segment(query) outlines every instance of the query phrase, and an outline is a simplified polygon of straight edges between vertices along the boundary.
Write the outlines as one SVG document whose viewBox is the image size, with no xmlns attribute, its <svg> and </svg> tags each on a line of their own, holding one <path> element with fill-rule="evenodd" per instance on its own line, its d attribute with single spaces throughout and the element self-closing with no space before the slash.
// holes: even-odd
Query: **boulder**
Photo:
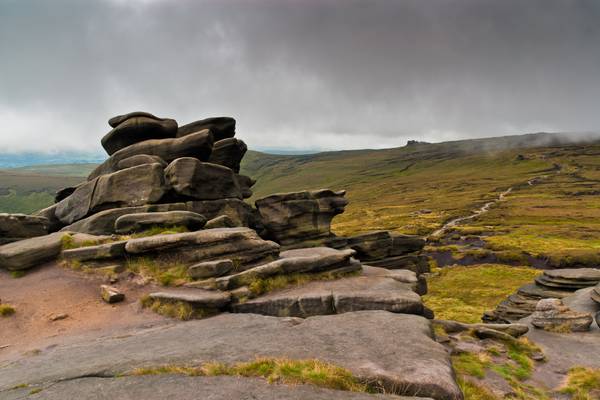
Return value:
<svg viewBox="0 0 600 400">
<path fill-rule="evenodd" d="M 277 257 L 279 253 L 279 246 L 275 243 L 261 239 L 256 232 L 248 228 L 222 228 L 194 232 L 153 236 L 129 240 L 126 246 L 127 253 L 133 256 L 150 256 L 167 259 L 175 257 L 182 263 L 193 263 L 216 260 L 226 258 L 233 260 L 238 268 L 246 268 Z"/>
<path fill-rule="evenodd" d="M 298 273 L 312 273 L 328 271 L 351 265 L 352 256 L 355 254 L 354 250 L 339 250 L 324 247 L 320 248 L 301 249 L 285 251 L 280 254 L 280 259 L 248 269 L 247 268 L 236 274 L 223 277 L 216 279 L 216 286 L 222 290 L 228 290 L 247 285 L 258 279 L 262 279 L 277 275 L 284 275 Z M 357 269 L 361 269 L 359 263 Z"/>
<path fill-rule="evenodd" d="M 208 261 L 199 263 L 193 265 L 188 268 L 188 274 L 191 278 L 196 279 L 205 279 L 209 278 L 218 277 L 226 274 L 234 269 L 234 264 L 231 260 L 227 259 L 222 260 Z"/>
<path fill-rule="evenodd" d="M 165 302 L 184 302 L 189 304 L 198 309 L 214 311 L 222 310 L 230 304 L 230 295 L 227 293 L 197 289 L 185 288 L 183 289 L 171 289 L 161 292 L 152 293 L 148 296 L 154 300 L 159 300 Z"/>
<path fill-rule="evenodd" d="M 143 154 L 139 154 L 126 158 L 122 160 L 117 163 L 117 170 L 120 170 L 140 165 L 158 163 L 164 168 L 168 165 L 161 157 Z"/>
<path fill-rule="evenodd" d="M 598 284 L 591 290 L 590 295 L 591 299 L 595 302 L 599 304 L 600 304 L 600 284 Z"/>
<path fill-rule="evenodd" d="M 48 221 L 48 232 L 50 233 L 55 232 L 59 230 L 66 225 L 60 221 L 56 216 L 55 211 L 56 213 L 57 203 L 52 205 L 35 213 L 32 215 L 46 218 Z"/>
<path fill-rule="evenodd" d="M 544 271 L 543 275 L 536 278 L 536 283 L 545 287 L 571 290 L 575 290 L 587 287 L 594 286 L 600 282 L 600 269 L 590 268 L 576 268 L 574 269 L 562 269 L 548 270 Z"/>
<path fill-rule="evenodd" d="M 421 251 L 425 245 L 425 240 L 421 237 L 414 235 L 392 234 L 392 245 L 391 250 L 389 256 L 398 256 L 419 251 Z"/>
<path fill-rule="evenodd" d="M 258 212 L 247 203 L 239 199 L 231 199 L 222 199 L 203 201 L 188 201 L 186 204 L 188 210 L 194 212 L 201 214 L 210 219 L 226 215 L 234 222 L 235 226 L 243 226 L 250 227 L 260 232 L 262 225 Z"/>
<path fill-rule="evenodd" d="M 5 268 L 9 270 L 25 270 L 57 258 L 61 251 L 62 245 L 62 238 L 66 233 L 62 232 L 26 239 L 0 246 L 0 268 Z"/>
<path fill-rule="evenodd" d="M 214 142 L 213 150 L 208 162 L 224 166 L 233 170 L 234 172 L 239 173 L 240 169 L 240 163 L 242 159 L 247 151 L 247 147 L 244 142 L 232 137 Z"/>
<path fill-rule="evenodd" d="M 73 187 L 68 187 L 60 189 L 55 193 L 55 203 L 57 203 L 71 195 L 77 188 L 77 186 Z"/>
<path fill-rule="evenodd" d="M 143 142 L 137 143 L 118 151 L 101 164 L 88 176 L 88 180 L 92 180 L 97 177 L 117 171 L 119 162 L 136 155 L 147 155 L 156 156 L 168 163 L 178 158 L 185 157 L 194 157 L 205 162 L 209 158 L 212 150 L 213 142 L 213 138 L 211 134 L 207 129 L 181 138 L 147 140 Z"/>
<path fill-rule="evenodd" d="M 48 234 L 50 222 L 46 217 L 21 214 L 14 214 L 0 213 L 0 244 L 13 242 L 24 239 Z"/>
<path fill-rule="evenodd" d="M 257 200 L 255 204 L 259 212 L 266 231 L 266 237 L 284 245 L 307 240 L 327 237 L 331 235 L 331 220 L 337 215 L 343 212 L 348 202 L 344 197 L 345 191 L 336 192 L 326 189 L 321 190 L 276 194 Z"/>
<path fill-rule="evenodd" d="M 114 233 L 115 222 L 120 216 L 137 213 L 156 212 L 162 212 L 178 210 L 187 210 L 186 203 L 172 203 L 170 204 L 164 204 L 148 205 L 136 207 L 128 207 L 111 209 L 99 212 L 84 219 L 78 221 L 62 229 L 64 231 L 69 231 L 93 234 L 98 235 L 110 234 Z"/>
<path fill-rule="evenodd" d="M 105 260 L 109 259 L 122 258 L 126 255 L 125 247 L 127 240 L 108 243 L 71 249 L 62 251 L 62 256 L 64 259 L 69 261 L 76 260 L 81 262 Z"/>
<path fill-rule="evenodd" d="M 140 232 L 157 226 L 162 227 L 184 227 L 191 231 L 195 231 L 201 229 L 206 223 L 206 218 L 199 214 L 188 211 L 168 211 L 164 212 L 155 212 L 127 214 L 119 217 L 115 222 L 115 232 L 121 234 L 126 234 L 136 232 Z"/>
<path fill-rule="evenodd" d="M 163 169 L 160 164 L 154 163 L 129 168 L 99 177 L 82 185 L 70 196 L 58 203 L 55 213 L 56 217 L 65 224 L 71 224 L 86 217 L 91 214 L 111 208 L 132 207 L 155 203 L 162 199 L 166 192 L 168 187 L 165 183 Z"/>
<path fill-rule="evenodd" d="M 105 302 L 110 304 L 120 302 L 124 300 L 125 296 L 125 295 L 115 288 L 107 285 L 101 285 L 101 296 L 102 298 Z"/>
<path fill-rule="evenodd" d="M 536 307 L 536 311 L 532 315 L 531 323 L 534 327 L 549 330 L 556 330 L 563 333 L 572 332 L 584 332 L 588 331 L 593 320 L 591 313 L 583 313 L 572 310 L 563 304 L 562 300 L 549 298 L 551 299 L 543 299 L 539 301 Z"/>
<path fill-rule="evenodd" d="M 174 138 L 178 129 L 177 122 L 172 119 L 160 119 L 155 117 L 141 116 L 134 116 L 125 119 L 121 122 L 102 138 L 101 144 L 110 156 L 120 150 L 134 144 L 148 140 L 155 139 L 159 139 Z"/>
<path fill-rule="evenodd" d="M 215 142 L 234 137 L 235 135 L 235 127 L 236 123 L 235 119 L 228 117 L 212 117 L 190 123 L 179 127 L 177 133 L 177 137 L 182 137 L 204 130 L 210 130 L 214 138 Z"/>
<path fill-rule="evenodd" d="M 256 182 L 257 181 L 247 176 L 243 175 L 236 174 L 235 176 L 239 186 L 242 196 L 244 199 L 252 197 L 253 193 L 251 189 L 251 188 Z"/>
<path fill-rule="evenodd" d="M 205 226 L 205 229 L 224 228 L 232 228 L 238 226 L 229 216 L 225 215 L 221 215 L 208 221 Z"/>
<path fill-rule="evenodd" d="M 128 119 L 136 117 L 145 117 L 156 120 L 160 121 L 162 119 L 157 117 L 150 113 L 141 111 L 132 112 L 125 114 L 116 116 L 109 119 L 108 122 L 109 126 L 115 128 L 120 124 Z"/>
<path fill-rule="evenodd" d="M 362 311 L 336 315 L 320 316 L 303 319 L 278 318 L 252 314 L 223 314 L 210 318 L 169 325 L 160 328 L 132 330 L 117 339 L 112 335 L 62 344 L 33 357 L 23 357 L 5 366 L 0 375 L 0 389 L 5 391 L 27 381 L 31 385 L 56 382 L 76 382 L 83 376 L 112 376 L 146 366 L 177 365 L 201 365 L 207 362 L 218 362 L 230 365 L 254 360 L 258 357 L 287 358 L 295 360 L 318 359 L 346 369 L 361 380 L 367 382 L 380 382 L 387 393 L 433 398 L 437 400 L 461 400 L 463 396 L 456 382 L 449 355 L 443 346 L 433 339 L 431 323 L 423 317 L 405 314 L 395 314 L 383 311 Z M 352 392 L 343 392 L 345 398 L 352 398 Z M 198 392 L 189 398 L 203 398 Z M 273 385 L 272 390 L 278 390 L 279 385 Z M 52 390 L 52 384 L 44 386 Z"/>
<path fill-rule="evenodd" d="M 232 170 L 226 167 L 219 165 L 203 162 L 191 157 L 184 157 L 173 161 L 165 170 L 165 176 L 167 181 L 170 185 L 177 196 L 199 200 L 211 200 L 227 198 L 234 198 L 243 199 L 242 194 L 238 183 Z"/>
<path fill-rule="evenodd" d="M 385 258 L 389 256 L 392 248 L 393 242 L 392 237 L 388 231 L 376 231 L 362 234 L 347 238 L 349 247 L 357 251 L 357 258 L 363 261 L 377 260 Z"/>
</svg>

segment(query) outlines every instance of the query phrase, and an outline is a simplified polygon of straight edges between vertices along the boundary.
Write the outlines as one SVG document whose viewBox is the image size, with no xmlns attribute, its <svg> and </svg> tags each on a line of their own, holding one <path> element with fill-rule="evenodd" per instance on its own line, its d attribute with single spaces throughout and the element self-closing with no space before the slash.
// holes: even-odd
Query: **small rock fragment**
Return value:
<svg viewBox="0 0 600 400">
<path fill-rule="evenodd" d="M 120 302 L 124 300 L 125 296 L 125 295 L 115 288 L 107 285 L 101 285 L 101 293 L 102 299 L 106 302 L 110 304 Z"/>
<path fill-rule="evenodd" d="M 49 316 L 49 320 L 53 322 L 54 321 L 62 320 L 68 318 L 69 315 L 65 313 L 60 313 L 56 314 L 50 314 Z"/>
</svg>

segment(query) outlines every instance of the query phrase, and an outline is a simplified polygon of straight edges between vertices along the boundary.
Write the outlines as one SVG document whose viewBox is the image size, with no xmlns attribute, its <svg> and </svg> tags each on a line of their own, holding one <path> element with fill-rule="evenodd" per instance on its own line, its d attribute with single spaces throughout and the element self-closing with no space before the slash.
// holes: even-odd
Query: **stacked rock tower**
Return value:
<svg viewBox="0 0 600 400">
<path fill-rule="evenodd" d="M 123 215 L 154 212 L 185 211 L 200 214 L 208 219 L 224 215 L 229 218 L 220 220 L 219 224 L 227 226 L 256 226 L 255 212 L 242 200 L 252 195 L 251 186 L 256 182 L 247 176 L 239 175 L 240 163 L 247 150 L 245 143 L 235 138 L 235 119 L 226 117 L 220 117 L 201 120 L 179 127 L 175 120 L 160 118 L 145 112 L 134 112 L 109 119 L 109 125 L 114 128 L 102 138 L 102 144 L 110 157 L 95 169 L 83 183 L 76 187 L 63 189 L 57 193 L 57 203 L 37 214 L 50 219 L 50 232 L 60 230 L 96 234 L 117 233 L 116 220 Z"/>
</svg>

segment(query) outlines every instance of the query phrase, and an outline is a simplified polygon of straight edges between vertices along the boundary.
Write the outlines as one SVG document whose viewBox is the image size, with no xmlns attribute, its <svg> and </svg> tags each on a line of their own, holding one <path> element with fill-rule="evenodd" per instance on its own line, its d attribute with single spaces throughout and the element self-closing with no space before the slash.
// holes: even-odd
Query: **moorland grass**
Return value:
<svg viewBox="0 0 600 400">
<path fill-rule="evenodd" d="M 223 363 L 211 362 L 196 366 L 167 365 L 163 366 L 140 368 L 134 370 L 127 374 L 137 376 L 167 374 L 180 374 L 190 376 L 231 376 L 254 377 L 262 378 L 271 383 L 300 384 L 310 384 L 321 387 L 338 390 L 358 392 L 375 392 L 374 388 L 362 382 L 348 370 L 326 362 L 314 359 L 302 360 L 294 360 L 283 358 L 257 358 L 256 360 L 228 365 Z"/>
<path fill-rule="evenodd" d="M 428 294 L 423 297 L 424 303 L 433 310 L 438 319 L 454 320 L 469 323 L 480 322 L 483 312 L 494 308 L 503 300 L 521 286 L 532 281 L 535 277 L 539 275 L 540 271 L 526 267 L 514 267 L 497 264 L 481 264 L 470 266 L 453 266 L 440 269 L 437 275 L 431 277 L 428 281 Z"/>
<path fill-rule="evenodd" d="M 566 394 L 570 395 L 572 400 L 591 400 L 600 398 L 600 369 L 596 369 L 583 367 L 572 367 L 569 371 L 566 381 L 562 386 L 559 391 Z"/>
</svg>

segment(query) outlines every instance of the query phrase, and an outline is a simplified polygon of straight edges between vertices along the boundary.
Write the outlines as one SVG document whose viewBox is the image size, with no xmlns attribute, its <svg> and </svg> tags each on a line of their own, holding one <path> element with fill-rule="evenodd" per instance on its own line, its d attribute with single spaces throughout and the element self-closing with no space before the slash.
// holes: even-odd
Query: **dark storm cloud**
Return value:
<svg viewBox="0 0 600 400">
<path fill-rule="evenodd" d="M 254 148 L 352 148 L 402 145 L 407 138 L 435 141 L 536 131 L 597 131 L 600 127 L 600 1 L 487 1 L 483 0 L 397 1 L 193 1 L 177 0 L 48 1 L 0 0 L 0 151 L 15 150 L 97 149 L 100 137 L 109 129 L 105 121 L 112 115 L 140 109 L 175 118 L 181 123 L 213 115 L 232 115 L 238 119 L 238 134 Z"/>
</svg>

